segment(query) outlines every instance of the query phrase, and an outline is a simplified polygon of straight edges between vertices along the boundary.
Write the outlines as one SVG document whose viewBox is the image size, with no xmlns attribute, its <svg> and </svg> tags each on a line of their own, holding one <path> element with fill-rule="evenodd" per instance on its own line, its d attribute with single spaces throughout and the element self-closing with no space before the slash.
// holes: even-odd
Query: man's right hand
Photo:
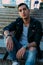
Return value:
<svg viewBox="0 0 43 65">
<path fill-rule="evenodd" d="M 6 46 L 8 51 L 14 50 L 13 49 L 14 44 L 11 36 L 8 36 L 6 39 Z"/>
</svg>

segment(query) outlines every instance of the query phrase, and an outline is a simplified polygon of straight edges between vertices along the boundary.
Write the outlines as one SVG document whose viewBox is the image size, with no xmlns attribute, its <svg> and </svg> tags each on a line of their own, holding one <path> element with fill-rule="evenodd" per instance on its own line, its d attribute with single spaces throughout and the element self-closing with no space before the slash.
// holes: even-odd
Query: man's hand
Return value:
<svg viewBox="0 0 43 65">
<path fill-rule="evenodd" d="M 28 49 L 31 47 L 36 47 L 36 45 L 37 47 L 36 42 L 31 42 L 30 44 L 29 42 Z"/>
<path fill-rule="evenodd" d="M 26 50 L 23 46 L 21 49 L 19 49 L 16 55 L 17 58 L 19 59 L 23 58 L 24 53 L 25 55 Z"/>
<path fill-rule="evenodd" d="M 13 50 L 13 41 L 11 36 L 8 36 L 6 39 L 6 46 L 9 51 Z"/>
</svg>

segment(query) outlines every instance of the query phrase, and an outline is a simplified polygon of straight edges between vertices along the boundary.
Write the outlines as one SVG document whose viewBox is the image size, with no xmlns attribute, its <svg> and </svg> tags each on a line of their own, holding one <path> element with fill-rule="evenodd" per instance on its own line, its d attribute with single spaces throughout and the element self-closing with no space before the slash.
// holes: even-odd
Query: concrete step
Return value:
<svg viewBox="0 0 43 65">
<path fill-rule="evenodd" d="M 6 19 L 2 18 L 4 19 L 0 19 L 0 22 L 5 22 L 3 21 L 7 22 L 11 22 L 16 20 L 16 18 L 8 19 L 10 18 Z"/>
<path fill-rule="evenodd" d="M 0 19 L 0 22 L 12 22 L 16 20 L 17 19 Z"/>
<path fill-rule="evenodd" d="M 43 13 L 43 9 L 39 9 L 39 10 L 32 9 L 31 11 L 30 9 L 31 13 Z"/>
<path fill-rule="evenodd" d="M 3 19 L 15 19 L 19 17 L 19 15 L 11 15 L 13 14 L 7 16 L 7 15 L 0 16 L 0 20 Z M 37 19 L 42 20 L 43 18 L 43 16 L 39 15 L 41 16 L 33 15 L 31 15 L 31 16 L 36 18 Z"/>
<path fill-rule="evenodd" d="M 25 65 L 25 61 L 24 60 L 20 60 L 20 65 Z M 43 62 L 38 61 L 37 60 L 36 65 L 43 65 Z"/>
<path fill-rule="evenodd" d="M 3 65 L 1 64 L 6 63 L 4 65 L 8 64 L 6 65 L 12 65 L 12 61 L 8 58 L 5 60 L 3 60 L 4 54 L 0 54 L 0 65 Z M 43 65 L 43 59 L 38 59 L 36 65 Z M 20 64 L 20 65 L 24 65 L 25 61 L 22 59 L 23 60 L 19 60 Z"/>
<path fill-rule="evenodd" d="M 4 47 L 0 47 L 0 54 L 5 54 L 6 52 L 6 48 Z"/>
<path fill-rule="evenodd" d="M 0 8 L 0 11 L 4 11 L 2 12 L 7 11 L 15 11 L 16 13 L 17 9 L 18 8 Z"/>
<path fill-rule="evenodd" d="M 19 16 L 20 15 L 12 14 L 8 14 L 10 15 L 7 14 L 5 15 L 0 15 L 0 20 L 2 18 L 6 19 L 7 18 L 15 18 Z"/>
<path fill-rule="evenodd" d="M 2 64 L 7 65 L 12 65 L 12 61 L 8 60 L 5 61 L 1 60 L 0 61 L 0 65 L 4 65 Z M 43 65 L 43 62 L 37 62 L 37 64 L 35 65 Z M 20 65 L 24 65 L 23 62 L 23 60 L 20 64 Z"/>
<path fill-rule="evenodd" d="M 9 21 L 9 22 L 5 22 L 5 19 L 3 19 L 0 21 L 0 27 L 3 27 L 3 25 L 7 25 L 10 24 L 10 23 L 13 22 L 12 20 L 11 22 Z M 43 19 L 39 19 L 39 21 L 43 24 Z M 34 18 L 38 20 L 38 18 Z M 8 21 L 9 19 L 8 20 L 6 19 Z M 12 18 L 10 20 L 11 20 Z M 4 21 L 3 21 L 4 20 Z M 15 20 L 14 21 L 15 21 Z M 42 21 L 41 20 L 42 20 Z"/>
<path fill-rule="evenodd" d="M 10 12 L 0 12 L 0 15 L 10 15 L 10 14 L 14 15 L 18 15 L 18 12 L 12 12 L 14 11 Z M 30 15 L 38 15 L 36 16 L 41 15 L 43 16 L 43 15 L 42 11 L 41 13 L 37 12 L 39 13 L 34 12 L 36 13 L 33 12 L 32 14 L 30 11 Z"/>
<path fill-rule="evenodd" d="M 10 60 L 6 60 L 4 61 L 0 59 L 0 65 L 12 65 L 12 62 Z"/>
<path fill-rule="evenodd" d="M 43 14 L 41 15 L 42 14 L 37 15 L 33 14 L 35 15 L 31 15 L 32 17 L 39 18 L 39 19 L 43 18 Z"/>
<path fill-rule="evenodd" d="M 19 17 L 9 18 L 0 18 L 0 22 L 11 22 L 16 20 L 16 18 L 20 17 L 18 16 Z M 33 17 L 35 18 L 42 22 L 43 22 L 43 18 L 39 18 Z"/>
<path fill-rule="evenodd" d="M 0 8 L 0 12 L 5 12 L 8 11 L 6 12 L 10 11 L 17 12 L 18 11 L 17 8 Z M 35 10 L 31 9 L 30 11 L 32 12 L 36 11 L 34 12 L 41 12 L 39 13 L 43 12 L 43 8 L 42 10 Z"/>
</svg>

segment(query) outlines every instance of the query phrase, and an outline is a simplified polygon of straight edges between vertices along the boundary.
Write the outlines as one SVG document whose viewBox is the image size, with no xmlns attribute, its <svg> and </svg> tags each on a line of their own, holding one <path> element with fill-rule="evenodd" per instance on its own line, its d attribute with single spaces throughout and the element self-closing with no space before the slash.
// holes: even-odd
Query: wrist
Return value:
<svg viewBox="0 0 43 65">
<path fill-rule="evenodd" d="M 27 45 L 26 45 L 24 46 L 23 46 L 27 51 L 28 47 Z"/>
<path fill-rule="evenodd" d="M 12 35 L 10 34 L 9 33 L 6 37 L 6 38 Z"/>
</svg>

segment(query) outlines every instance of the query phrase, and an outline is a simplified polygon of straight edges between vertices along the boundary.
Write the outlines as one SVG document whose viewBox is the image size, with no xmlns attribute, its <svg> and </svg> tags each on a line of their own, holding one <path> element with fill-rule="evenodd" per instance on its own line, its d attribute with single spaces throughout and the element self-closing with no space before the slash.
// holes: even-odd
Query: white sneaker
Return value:
<svg viewBox="0 0 43 65">
<path fill-rule="evenodd" d="M 11 64 L 14 65 L 18 65 L 20 64 L 16 61 L 15 61 Z"/>
</svg>

